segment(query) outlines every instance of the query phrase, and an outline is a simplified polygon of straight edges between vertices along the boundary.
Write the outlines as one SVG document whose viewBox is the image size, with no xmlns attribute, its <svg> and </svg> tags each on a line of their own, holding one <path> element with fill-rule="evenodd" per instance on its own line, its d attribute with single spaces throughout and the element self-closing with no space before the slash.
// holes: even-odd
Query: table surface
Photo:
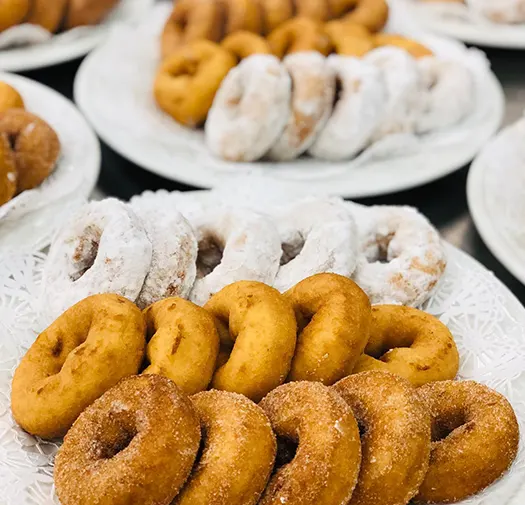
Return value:
<svg viewBox="0 0 525 505">
<path fill-rule="evenodd" d="M 446 240 L 469 253 L 489 269 L 511 289 L 521 302 L 525 304 L 525 287 L 504 268 L 486 247 L 476 230 L 468 210 L 466 195 L 466 182 L 468 167 L 464 168 L 445 178 L 418 188 L 382 197 L 360 200 L 366 204 L 379 204 L 410 205 L 419 208 L 438 228 Z M 152 174 L 131 163 L 114 152 L 108 147 L 102 144 L 102 169 L 97 190 L 102 194 L 114 196 L 127 200 L 133 195 L 148 189 L 165 188 L 171 190 L 195 189 L 184 185 L 175 183 Z M 519 51 L 512 51 L 487 49 L 487 53 L 496 74 L 502 83 L 506 93 L 507 101 L 505 124 L 517 121 L 525 108 L 525 74 L 522 70 L 524 53 Z M 23 74 L 57 90 L 72 99 L 73 80 L 79 65 L 79 61 Z"/>
</svg>

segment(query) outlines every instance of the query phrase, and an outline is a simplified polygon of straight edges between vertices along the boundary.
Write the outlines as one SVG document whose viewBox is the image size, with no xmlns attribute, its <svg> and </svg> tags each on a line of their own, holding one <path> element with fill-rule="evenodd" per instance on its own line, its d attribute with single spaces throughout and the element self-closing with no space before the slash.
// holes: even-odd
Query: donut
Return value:
<svg viewBox="0 0 525 505">
<path fill-rule="evenodd" d="M 473 14 L 484 17 L 495 23 L 502 24 L 516 24 L 525 23 L 525 4 L 524 0 L 500 0 L 497 2 L 490 0 L 466 0 L 467 5 Z"/>
<path fill-rule="evenodd" d="M 179 491 L 191 471 L 199 447 L 200 437 L 199 422 L 191 401 L 170 381 L 163 377 L 151 375 L 131 377 L 123 380 L 97 400 L 82 413 L 66 436 L 55 460 L 54 480 L 57 494 L 62 505 L 96 504 L 101 505 L 124 505 L 134 503 L 145 505 L 169 504 Z"/>
<path fill-rule="evenodd" d="M 388 21 L 389 13 L 389 7 L 386 0 L 358 0 L 354 9 L 343 17 L 344 22 L 349 22 L 363 26 L 372 32 L 377 32 L 382 30 Z"/>
<path fill-rule="evenodd" d="M 66 30 L 81 26 L 95 25 L 101 22 L 120 1 L 121 0 L 68 0 L 66 14 L 63 22 L 63 26 Z"/>
<path fill-rule="evenodd" d="M 408 380 L 416 387 L 431 382 L 452 379 L 456 377 L 459 367 L 459 354 L 452 335 L 446 326 L 433 316 L 418 309 L 396 305 L 379 305 L 372 308 L 372 320 L 370 332 L 370 337 L 365 349 L 365 354 L 360 357 L 354 369 L 354 373 L 370 370 L 381 370 L 388 371 L 401 376 Z"/>
<path fill-rule="evenodd" d="M 232 34 L 239 31 L 244 30 L 258 34 L 262 33 L 262 20 L 260 15 L 259 8 L 255 0 L 218 0 L 223 6 L 225 14 L 225 22 L 224 33 L 227 35 Z"/>
<path fill-rule="evenodd" d="M 228 36 L 221 42 L 221 46 L 235 55 L 238 60 L 242 60 L 254 54 L 271 54 L 270 46 L 264 38 L 259 35 L 246 31 L 238 31 Z"/>
<path fill-rule="evenodd" d="M 269 417 L 272 427 L 283 447 L 278 449 L 278 460 L 282 454 L 283 465 L 278 466 L 258 505 L 336 505 L 348 503 L 356 484 L 361 461 L 361 447 L 358 427 L 351 410 L 342 398 L 332 389 L 316 382 L 296 382 L 283 385 L 268 394 L 262 401 L 260 405 Z M 295 454 L 286 448 L 285 442 L 297 448 Z"/>
<path fill-rule="evenodd" d="M 236 65 L 236 58 L 229 51 L 214 43 L 204 40 L 200 40 L 188 44 L 176 50 L 162 63 L 155 78 L 154 87 L 154 97 L 160 108 L 180 123 L 189 127 L 197 127 L 205 121 L 217 91 L 230 70 Z"/>
<path fill-rule="evenodd" d="M 18 176 L 17 191 L 20 192 L 37 187 L 46 179 L 55 168 L 60 152 L 60 141 L 54 130 L 42 119 L 22 109 L 10 109 L 0 113 L 0 132 L 8 136 L 14 153 Z"/>
<path fill-rule="evenodd" d="M 348 505 L 371 505 L 375 504 L 390 505 L 407 504 L 416 495 L 428 469 L 430 450 L 430 416 L 422 401 L 418 398 L 417 391 L 405 380 L 390 373 L 378 371 L 370 371 L 344 378 L 332 387 L 347 402 L 356 418 L 361 431 L 362 462 L 357 485 Z"/>
<path fill-rule="evenodd" d="M 430 411 L 432 431 L 432 440 L 429 470 L 414 501 L 419 504 L 438 503 L 455 503 L 481 491 L 490 485 L 504 474 L 517 456 L 519 440 L 519 428 L 515 413 L 505 397 L 485 386 L 472 381 L 457 382 L 453 381 L 445 381 L 425 385 L 418 390 L 420 398 Z"/>
<path fill-rule="evenodd" d="M 258 2 L 262 18 L 263 30 L 264 35 L 270 33 L 285 22 L 294 17 L 294 3 L 290 0 L 257 0 Z"/>
<path fill-rule="evenodd" d="M 288 381 L 318 381 L 329 386 L 350 373 L 364 350 L 369 337 L 371 318 L 370 303 L 365 293 L 351 280 L 339 275 L 326 273 L 312 276 L 300 282 L 284 295 L 293 306 L 298 323 L 298 334 L 296 350 L 288 377 Z"/>
<path fill-rule="evenodd" d="M 32 4 L 27 18 L 25 22 L 40 26 L 51 33 L 55 33 L 60 27 L 61 23 L 64 18 L 67 7 L 69 3 L 69 0 L 32 0 Z"/>
<path fill-rule="evenodd" d="M 289 302 L 276 290 L 260 282 L 240 281 L 225 287 L 208 301 L 205 307 L 217 320 L 221 345 L 224 351 L 229 353 L 227 361 L 215 371 L 211 384 L 212 388 L 243 394 L 257 403 L 270 391 L 284 382 L 289 372 L 296 344 L 296 323 L 293 310 Z"/>
<path fill-rule="evenodd" d="M 275 278 L 279 265 L 281 250 L 278 232 L 271 221 L 263 216 L 249 211 L 217 210 L 204 212 L 202 216 L 193 223 L 197 235 L 199 247 L 197 262 L 197 277 L 189 298 L 198 305 L 202 305 L 208 301 L 210 297 L 226 286 L 240 280 L 250 280 L 262 282 L 271 285 Z"/>
<path fill-rule="evenodd" d="M 16 89 L 4 82 L 0 81 L 0 114 L 12 108 L 24 109 L 25 107 L 23 99 Z"/>
<path fill-rule="evenodd" d="M 0 32 L 1 32 L 11 27 L 22 23 L 28 14 L 31 4 L 30 0 L 5 0 L 0 3 Z"/>
<path fill-rule="evenodd" d="M 331 46 L 330 39 L 325 32 L 322 24 L 312 19 L 305 17 L 295 17 L 284 23 L 269 34 L 267 39 L 273 54 L 279 58 L 283 58 L 287 54 L 305 51 L 316 51 L 326 56 L 331 52 Z"/>
<path fill-rule="evenodd" d="M 327 64 L 326 58 L 316 51 L 291 54 L 285 57 L 283 64 L 292 79 L 292 89 L 291 108 L 287 124 L 276 142 L 267 154 L 270 158 L 276 160 L 291 160 L 297 158 L 309 148 L 319 133 L 324 127 L 330 116 L 335 95 L 335 76 L 333 71 Z"/>
<path fill-rule="evenodd" d="M 17 183 L 17 174 L 15 160 L 11 150 L 8 138 L 5 134 L 0 134 L 0 206 L 9 201 L 16 195 Z"/>
<path fill-rule="evenodd" d="M 207 146 L 214 155 L 229 161 L 242 162 L 254 161 L 262 157 L 276 141 L 286 124 L 290 115 L 291 78 L 278 59 L 271 55 L 255 54 L 245 59 L 235 68 L 230 71 L 222 83 L 215 97 L 205 125 L 205 138 Z"/>
<path fill-rule="evenodd" d="M 333 55 L 328 58 L 328 65 L 335 71 L 337 88 L 336 99 L 332 114 L 325 126 L 309 150 L 310 155 L 317 158 L 335 161 L 353 158 L 368 145 L 383 120 L 386 103 L 386 90 L 379 71 L 371 63 L 355 58 Z"/>
<path fill-rule="evenodd" d="M 139 309 L 123 297 L 111 294 L 90 296 L 69 309 L 40 334 L 20 362 L 13 376 L 11 401 L 13 416 L 18 424 L 29 433 L 45 438 L 62 437 L 84 409 L 124 377 L 137 373 L 143 357 L 145 344 L 145 324 Z"/>
<path fill-rule="evenodd" d="M 419 133 L 424 133 L 434 130 L 444 129 L 458 123 L 470 114 L 474 106 L 475 89 L 472 74 L 466 66 L 458 62 L 430 57 L 419 60 L 418 65 L 423 81 L 424 107 L 417 121 L 416 128 Z"/>
<path fill-rule="evenodd" d="M 370 51 L 375 47 L 373 39 L 369 31 L 363 26 L 350 23 L 346 23 L 336 20 L 325 23 L 325 31 L 329 37 L 334 48 L 334 52 L 340 55 L 346 56 L 361 57 Z"/>
<path fill-rule="evenodd" d="M 98 202 L 91 202 L 82 207 L 59 232 L 51 244 L 43 275 L 45 309 L 52 317 L 56 317 L 75 303 L 90 295 L 100 293 L 116 293 L 134 302 L 140 294 L 151 264 L 152 248 L 141 221 L 126 204 L 111 198 Z"/>
<path fill-rule="evenodd" d="M 414 40 L 407 38 L 403 36 L 389 33 L 379 33 L 374 35 L 373 40 L 375 47 L 391 46 L 398 47 L 405 50 L 414 58 L 420 58 L 428 56 L 433 56 L 433 52 L 427 47 Z"/>
<path fill-rule="evenodd" d="M 147 308 L 144 313 L 147 330 L 147 343 L 146 354 L 148 365 L 143 373 L 163 375 L 169 378 L 185 393 L 192 394 L 205 390 L 211 381 L 214 372 L 219 346 L 219 339 L 213 318 L 203 309 L 188 301 L 178 298 L 169 298 L 157 302 Z"/>
<path fill-rule="evenodd" d="M 347 276 L 352 274 L 356 266 L 358 245 L 356 224 L 351 214 L 338 200 L 307 198 L 280 208 L 272 214 L 280 236 L 282 252 L 281 263 L 273 284 L 275 288 L 282 292 L 286 291 L 302 280 L 314 274 L 329 272 Z"/>
<path fill-rule="evenodd" d="M 204 504 L 225 505 L 255 505 L 265 487 L 273 467 L 276 451 L 276 440 L 269 421 L 263 410 L 244 396 L 223 391 L 210 391 L 196 394 L 191 399 L 200 419 L 204 443 L 201 456 L 182 491 L 172 505 L 200 505 Z"/>
<path fill-rule="evenodd" d="M 330 16 L 330 14 L 326 0 L 321 1 L 317 0 L 292 0 L 292 4 L 294 5 L 295 9 L 295 16 L 307 18 L 319 22 L 324 22 L 328 20 Z"/>
<path fill-rule="evenodd" d="M 354 213 L 359 231 L 360 253 L 353 278 L 367 294 L 373 304 L 386 304 L 390 303 L 413 306 L 418 306 L 425 302 L 431 295 L 446 268 L 446 255 L 438 233 L 425 217 L 411 207 L 383 206 L 362 207 L 355 204 L 349 204 Z"/>
<path fill-rule="evenodd" d="M 148 205 L 144 203 L 132 205 L 132 209 L 142 222 L 148 238 L 152 245 L 151 263 L 140 292 L 135 303 L 142 309 L 164 298 L 175 297 L 188 298 L 196 277 L 197 240 L 190 224 L 181 214 L 171 209 L 167 211 L 161 211 L 158 205 L 152 204 Z"/>
</svg>

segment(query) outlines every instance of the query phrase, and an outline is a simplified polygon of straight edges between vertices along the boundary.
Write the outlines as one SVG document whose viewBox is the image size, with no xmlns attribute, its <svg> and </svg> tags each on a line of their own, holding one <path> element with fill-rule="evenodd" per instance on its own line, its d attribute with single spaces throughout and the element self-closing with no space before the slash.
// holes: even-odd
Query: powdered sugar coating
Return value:
<svg viewBox="0 0 525 505">
<path fill-rule="evenodd" d="M 341 95 L 334 108 L 331 116 L 309 151 L 312 156 L 323 159 L 332 160 L 340 160 L 353 158 L 370 143 L 383 118 L 387 100 L 386 87 L 380 71 L 367 61 L 350 57 L 331 55 L 327 61 L 328 66 L 335 72 L 336 78 L 341 87 Z"/>
<path fill-rule="evenodd" d="M 525 23 L 525 0 L 466 0 L 469 7 L 475 13 L 485 17 L 496 23 L 509 24 Z"/>
<path fill-rule="evenodd" d="M 104 293 L 115 293 L 125 297 L 134 302 L 138 297 L 151 264 L 152 254 L 152 247 L 142 223 L 127 205 L 115 199 L 110 198 L 103 201 L 88 203 L 74 215 L 57 236 L 51 245 L 44 271 L 44 294 L 43 299 L 46 315 L 54 319 L 75 303 L 93 294 Z"/>
<path fill-rule="evenodd" d="M 335 73 L 324 56 L 316 51 L 293 53 L 285 57 L 283 64 L 292 78 L 293 87 L 290 113 L 286 127 L 268 153 L 270 158 L 276 160 L 291 160 L 301 155 L 311 146 L 319 132 L 323 129 L 331 114 L 335 91 Z"/>
<path fill-rule="evenodd" d="M 290 114 L 291 79 L 285 68 L 275 56 L 256 54 L 245 59 L 236 67 L 231 70 L 222 83 L 216 95 L 205 125 L 205 136 L 208 147 L 214 155 L 232 161 L 253 161 L 262 157 L 275 142 L 284 129 Z"/>
</svg>

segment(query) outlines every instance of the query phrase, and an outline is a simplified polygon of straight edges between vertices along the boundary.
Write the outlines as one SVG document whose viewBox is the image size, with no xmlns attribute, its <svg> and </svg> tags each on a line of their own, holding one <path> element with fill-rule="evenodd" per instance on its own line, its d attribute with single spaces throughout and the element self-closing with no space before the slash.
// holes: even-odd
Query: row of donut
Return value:
<svg viewBox="0 0 525 505">
<path fill-rule="evenodd" d="M 419 0 L 432 3 L 451 2 L 466 4 L 468 8 L 474 15 L 486 18 L 495 23 L 504 24 L 516 24 L 525 23 L 525 0 L 510 0 L 503 2 L 495 2 L 492 0 Z"/>
<path fill-rule="evenodd" d="M 89 203 L 75 214 L 56 236 L 51 245 L 44 271 L 43 297 L 47 317 L 52 320 L 79 300 L 96 293 L 117 293 L 136 303 L 142 308 L 166 297 L 181 296 L 202 305 L 215 293 L 227 285 L 239 280 L 259 281 L 285 291 L 306 277 L 317 273 L 330 272 L 353 278 L 375 303 L 394 303 L 417 306 L 428 299 L 444 271 L 446 264 L 445 252 L 437 232 L 423 216 L 413 209 L 405 207 L 364 207 L 338 199 L 301 199 L 265 207 L 264 214 L 245 208 L 234 208 L 234 199 L 225 199 L 219 190 L 194 194 L 177 193 L 148 195 L 136 198 L 129 205 L 112 199 Z"/>
</svg>

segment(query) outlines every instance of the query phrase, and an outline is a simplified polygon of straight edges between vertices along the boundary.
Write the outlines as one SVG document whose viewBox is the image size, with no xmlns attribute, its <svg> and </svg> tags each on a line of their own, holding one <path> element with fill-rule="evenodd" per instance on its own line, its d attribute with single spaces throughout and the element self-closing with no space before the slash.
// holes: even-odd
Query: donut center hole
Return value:
<svg viewBox="0 0 525 505">
<path fill-rule="evenodd" d="M 14 150 L 15 148 L 18 137 L 19 136 L 18 133 L 10 133 L 6 135 L 8 141 L 11 149 Z"/>
<path fill-rule="evenodd" d="M 282 246 L 282 253 L 280 261 L 281 266 L 288 264 L 298 256 L 299 256 L 302 251 L 304 247 L 305 242 L 303 237 L 301 235 L 300 239 L 299 239 L 291 243 L 282 243 L 281 248 Z"/>
<path fill-rule="evenodd" d="M 282 467 L 290 463 L 294 459 L 297 452 L 298 446 L 298 442 L 288 438 L 277 436 L 277 450 L 275 466 L 275 471 Z"/>
<path fill-rule="evenodd" d="M 380 235 L 376 236 L 375 245 L 372 254 L 367 254 L 366 256 L 369 263 L 387 263 L 390 261 L 389 254 L 389 246 L 395 234 L 391 233 L 387 235 Z"/>
<path fill-rule="evenodd" d="M 333 109 L 335 109 L 337 105 L 342 98 L 343 92 L 343 84 L 341 78 L 337 75 L 335 82 L 335 90 L 333 104 Z"/>
<path fill-rule="evenodd" d="M 75 265 L 75 271 L 70 274 L 71 281 L 76 281 L 82 277 L 94 264 L 96 259 L 102 234 L 102 230 L 95 225 L 89 225 L 84 230 L 74 251 L 72 259 Z"/>
<path fill-rule="evenodd" d="M 214 269 L 221 263 L 223 255 L 224 245 L 220 239 L 213 235 L 208 235 L 199 242 L 197 261 L 197 279 L 203 278 L 213 272 Z"/>
<path fill-rule="evenodd" d="M 458 412 L 448 416 L 439 419 L 433 423 L 432 428 L 432 432 L 431 436 L 432 442 L 438 442 L 445 439 L 453 432 L 457 429 L 464 425 L 468 422 L 464 413 L 462 412 Z"/>
<path fill-rule="evenodd" d="M 100 455 L 100 459 L 110 459 L 114 457 L 127 448 L 138 433 L 134 430 L 130 430 L 125 428 L 121 428 L 113 440 L 111 444 L 105 444 L 102 448 Z"/>
<path fill-rule="evenodd" d="M 413 344 L 416 337 L 416 334 L 409 332 L 408 333 L 392 335 L 387 335 L 382 346 L 378 349 L 367 354 L 377 359 L 382 360 L 386 357 L 389 352 L 395 349 L 402 348 L 410 348 Z"/>
</svg>

